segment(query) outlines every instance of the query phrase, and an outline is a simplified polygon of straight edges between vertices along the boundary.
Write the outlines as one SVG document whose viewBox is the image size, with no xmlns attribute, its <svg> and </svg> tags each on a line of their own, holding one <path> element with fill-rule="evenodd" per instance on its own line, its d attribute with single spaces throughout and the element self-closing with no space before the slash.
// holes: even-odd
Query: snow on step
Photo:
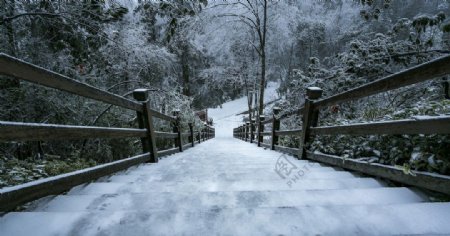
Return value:
<svg viewBox="0 0 450 236">
<path fill-rule="evenodd" d="M 384 187 L 383 183 L 371 178 L 344 178 L 340 179 L 307 179 L 301 180 L 289 186 L 284 180 L 264 181 L 251 180 L 241 181 L 197 181 L 185 182 L 181 181 L 177 182 L 138 182 L 134 183 L 122 182 L 98 183 L 94 183 L 76 187 L 69 191 L 68 195 L 97 194 L 112 194 L 135 193 L 160 192 L 189 192 L 193 193 L 202 192 L 233 191 L 269 191 L 292 190 L 346 189 L 359 188 L 375 188 Z"/>
<path fill-rule="evenodd" d="M 179 170 L 178 174 L 169 174 L 163 171 L 159 172 L 154 171 L 150 170 L 137 170 L 132 172 L 126 173 L 117 174 L 108 178 L 103 178 L 102 181 L 109 182 L 138 182 L 149 181 L 162 180 L 167 177 L 172 176 L 178 177 L 182 180 L 186 180 L 185 176 L 186 177 L 194 177 L 204 179 L 208 178 L 209 180 L 211 176 L 216 179 L 221 176 L 230 175 L 251 175 L 261 176 L 262 174 L 274 177 L 275 179 L 279 179 L 281 177 L 274 171 L 273 167 L 271 168 L 235 168 L 232 170 L 214 169 L 212 172 L 199 170 L 200 171 L 193 171 Z M 316 168 L 310 168 L 310 172 L 329 172 L 336 170 L 332 168 L 321 167 Z M 315 174 L 309 175 L 304 177 L 309 178 L 315 177 L 316 178 L 321 176 L 325 178 L 325 174 Z M 351 174 L 341 174 L 347 176 L 354 176 Z"/>
<path fill-rule="evenodd" d="M 138 167 L 121 172 L 120 174 L 139 173 L 154 173 L 156 174 L 161 173 L 165 173 L 169 170 L 177 169 L 180 174 L 185 173 L 191 171 L 200 172 L 209 171 L 211 170 L 205 170 L 205 165 L 194 165 L 187 162 L 184 166 L 166 166 L 162 167 L 157 164 L 145 164 Z M 246 164 L 237 164 L 217 165 L 211 164 L 207 166 L 210 169 L 217 171 L 226 171 L 230 172 L 262 170 L 273 170 L 276 163 L 275 160 L 273 163 L 261 165 L 256 161 Z M 340 170 L 340 168 L 331 167 L 327 166 L 323 166 L 318 163 L 311 162 L 303 164 L 303 165 L 316 171 L 331 171 Z M 297 162 L 294 163 L 301 167 L 302 165 Z M 201 166 L 201 168 L 197 167 Z"/>
<path fill-rule="evenodd" d="M 259 180 L 263 181 L 268 180 L 279 180 L 280 176 L 271 169 L 265 171 L 249 173 L 245 172 L 239 173 L 233 172 L 229 173 L 225 172 L 205 173 L 198 174 L 196 173 L 192 173 L 184 175 L 171 173 L 161 174 L 157 174 L 153 175 L 150 173 L 146 175 L 127 175 L 115 176 L 111 178 L 111 181 L 116 182 L 134 182 L 157 181 L 165 182 L 170 181 L 200 181 L 204 180 L 219 181 L 229 181 L 252 180 Z M 330 179 L 349 178 L 354 177 L 353 173 L 341 171 L 336 171 L 334 172 L 313 172 L 305 174 L 301 179 Z"/>
<path fill-rule="evenodd" d="M 450 233 L 450 224 L 447 223 L 450 210 L 450 203 L 411 203 L 413 204 L 340 206 L 269 207 L 265 208 L 231 208 L 223 209 L 215 207 L 183 210 L 151 210 L 128 211 L 64 212 L 36 212 L 10 213 L 0 219 L 0 234 L 5 235 L 121 235 L 207 235 L 221 233 L 232 235 L 320 235 L 326 234 L 339 235 L 366 235 L 421 234 L 425 235 Z"/>
<path fill-rule="evenodd" d="M 148 209 L 164 209 L 168 210 L 187 209 L 196 210 L 194 209 L 201 207 L 236 208 L 261 207 L 285 207 L 319 205 L 345 205 L 378 204 L 411 203 L 424 201 L 424 199 L 414 192 L 406 188 L 374 188 L 372 189 L 355 189 L 321 190 L 253 191 L 221 192 L 201 192 L 194 194 L 190 192 L 167 192 L 111 194 L 95 195 L 76 195 L 58 196 L 47 204 L 33 210 L 38 211 L 46 211 L 50 212 L 55 211 L 118 211 Z"/>
</svg>

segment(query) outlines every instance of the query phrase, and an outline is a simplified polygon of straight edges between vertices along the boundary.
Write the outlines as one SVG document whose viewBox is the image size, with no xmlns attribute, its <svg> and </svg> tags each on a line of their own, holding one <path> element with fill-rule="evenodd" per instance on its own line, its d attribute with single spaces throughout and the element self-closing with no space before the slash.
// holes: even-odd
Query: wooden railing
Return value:
<svg viewBox="0 0 450 236">
<path fill-rule="evenodd" d="M 450 74 L 450 55 L 435 60 L 389 76 L 345 92 L 327 98 L 321 99 L 322 89 L 315 87 L 307 88 L 306 93 L 305 104 L 294 112 L 280 115 L 281 109 L 274 107 L 272 119 L 266 120 L 264 116 L 260 116 L 257 123 L 254 119 L 234 129 L 234 137 L 265 147 L 295 155 L 300 159 L 309 159 L 378 177 L 384 178 L 404 184 L 419 187 L 446 194 L 450 194 L 450 177 L 432 173 L 414 171 L 414 175 L 406 173 L 402 168 L 361 161 L 309 151 L 308 146 L 311 142 L 313 137 L 319 135 L 369 135 L 392 134 L 450 134 L 450 116 L 420 117 L 413 119 L 409 119 L 390 121 L 332 126 L 318 126 L 320 109 L 345 102 L 358 99 L 436 78 Z M 291 130 L 280 130 L 280 120 L 295 114 L 301 115 L 303 121 L 301 129 Z M 299 148 L 293 148 L 280 146 L 278 140 L 279 136 L 298 136 L 300 141 Z M 263 143 L 263 136 L 271 136 L 271 144 Z M 264 125 L 272 123 L 272 128 L 269 132 L 264 130 Z"/>
<path fill-rule="evenodd" d="M 0 212 L 10 210 L 21 204 L 44 196 L 61 193 L 75 186 L 124 169 L 137 164 L 145 162 L 157 163 L 160 157 L 182 151 L 187 148 L 193 147 L 196 141 L 200 142 L 215 137 L 215 132 L 214 128 L 205 124 L 203 128 L 195 131 L 192 123 L 188 124 L 189 132 L 181 133 L 181 123 L 179 112 L 175 111 L 172 116 L 161 113 L 150 108 L 150 98 L 146 89 L 138 89 L 133 92 L 134 101 L 108 92 L 77 81 L 60 74 L 39 67 L 4 54 L 0 53 L 0 75 L 4 75 L 34 83 L 117 106 L 137 112 L 138 128 L 123 128 L 65 125 L 0 121 L 0 142 L 19 141 L 75 140 L 93 138 L 141 138 L 143 154 L 106 164 L 58 176 L 40 180 L 12 187 L 0 188 Z M 153 122 L 154 117 L 171 123 L 174 132 L 166 132 L 156 131 Z M 157 139 L 174 139 L 176 148 L 164 150 L 158 150 L 155 143 Z M 189 138 L 189 143 L 182 143 L 185 137 Z"/>
</svg>

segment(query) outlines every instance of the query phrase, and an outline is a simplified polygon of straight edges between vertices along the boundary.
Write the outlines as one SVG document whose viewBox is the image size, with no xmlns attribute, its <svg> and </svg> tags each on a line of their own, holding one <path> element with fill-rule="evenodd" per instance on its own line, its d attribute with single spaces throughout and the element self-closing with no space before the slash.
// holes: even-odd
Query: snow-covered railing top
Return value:
<svg viewBox="0 0 450 236">
<path fill-rule="evenodd" d="M 193 147 L 196 140 L 200 141 L 213 138 L 215 131 L 213 127 L 205 125 L 201 130 L 194 132 L 192 124 L 188 124 L 190 133 L 181 133 L 181 122 L 179 111 L 175 111 L 172 116 L 161 113 L 150 108 L 148 89 L 138 89 L 133 92 L 134 101 L 118 95 L 102 90 L 60 74 L 26 62 L 16 58 L 0 53 L 0 75 L 4 75 L 34 83 L 105 103 L 136 111 L 139 128 L 126 128 L 49 124 L 0 121 L 0 142 L 17 141 L 32 141 L 65 140 L 96 138 L 141 138 L 143 154 L 116 162 L 90 169 L 86 171 L 80 171 L 65 175 L 60 178 L 54 177 L 0 190 L 0 211 L 8 211 L 21 204 L 48 195 L 61 193 L 75 186 L 115 172 L 143 162 L 157 163 L 160 156 L 168 155 L 177 152 L 189 147 Z M 156 131 L 153 125 L 153 118 L 158 118 L 171 123 L 173 127 L 173 132 L 166 132 Z M 174 139 L 176 148 L 164 150 L 158 150 L 156 146 L 156 138 Z M 188 137 L 190 142 L 183 144 L 183 137 Z"/>
<path fill-rule="evenodd" d="M 292 112 L 279 115 L 279 108 L 274 108 L 272 117 L 266 120 L 264 116 L 259 117 L 257 125 L 254 120 L 234 129 L 234 136 L 246 141 L 255 142 L 260 146 L 269 147 L 273 150 L 278 150 L 297 155 L 300 159 L 305 158 L 361 172 L 367 174 L 385 178 L 405 184 L 416 186 L 450 195 L 450 177 L 442 175 L 416 171 L 414 175 L 406 174 L 402 168 L 369 163 L 320 153 L 313 153 L 308 150 L 308 146 L 314 135 L 360 135 L 383 134 L 450 134 L 450 116 L 423 116 L 400 120 L 330 126 L 318 126 L 318 122 L 320 109 L 341 103 L 358 99 L 422 82 L 450 74 L 450 56 L 445 56 L 431 61 L 347 91 L 321 100 L 322 90 L 316 87 L 307 88 L 305 102 L 303 106 Z M 302 116 L 302 129 L 280 131 L 280 120 L 297 113 Z M 278 136 L 297 136 L 301 139 L 299 148 L 289 148 L 278 145 Z M 271 145 L 263 143 L 263 136 L 271 136 Z M 272 130 L 264 133 L 264 125 L 272 123 Z"/>
<path fill-rule="evenodd" d="M 38 84 L 70 93 L 110 104 L 137 111 L 142 111 L 142 104 L 94 87 L 80 82 L 60 74 L 29 63 L 24 61 L 7 55 L 3 53 L 0 53 L 0 74 L 1 74 Z"/>
</svg>

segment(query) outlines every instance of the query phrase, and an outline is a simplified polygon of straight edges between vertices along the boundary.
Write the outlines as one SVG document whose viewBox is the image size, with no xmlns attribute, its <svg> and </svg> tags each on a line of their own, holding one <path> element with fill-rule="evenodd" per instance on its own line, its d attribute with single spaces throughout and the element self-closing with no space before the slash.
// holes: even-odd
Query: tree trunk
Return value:
<svg viewBox="0 0 450 236">
<path fill-rule="evenodd" d="M 265 54 L 265 50 L 262 50 L 261 53 L 261 75 L 260 86 L 259 105 L 258 113 L 259 115 L 263 115 L 264 105 L 264 98 L 265 84 L 266 60 Z"/>
<path fill-rule="evenodd" d="M 266 69 L 266 65 L 265 44 L 266 40 L 267 22 L 267 0 L 264 0 L 263 11 L 263 21 L 261 37 L 260 41 L 261 65 L 261 76 L 260 87 L 259 106 L 259 110 L 258 108 L 259 115 L 263 115 L 264 103 L 265 80 Z"/>
<path fill-rule="evenodd" d="M 188 46 L 186 45 L 183 46 L 182 59 L 182 71 L 183 89 L 183 95 L 190 96 L 190 92 L 189 81 L 190 80 L 189 76 L 190 70 L 189 72 L 188 56 L 189 58 Z"/>
<path fill-rule="evenodd" d="M 16 51 L 14 34 L 14 30 L 12 21 L 8 21 L 4 23 L 7 31 L 8 38 L 9 54 L 12 56 L 16 57 Z M 6 7 L 8 10 L 7 14 L 9 15 L 7 16 L 14 16 L 15 8 L 15 0 L 10 0 Z"/>
<path fill-rule="evenodd" d="M 248 82 L 248 78 L 244 75 L 244 81 L 245 87 L 247 98 L 248 111 L 249 117 L 249 121 L 251 121 L 252 115 L 252 90 L 251 92 L 249 86 Z"/>
<path fill-rule="evenodd" d="M 8 54 L 14 57 L 17 57 L 16 50 L 16 45 L 14 33 L 13 22 L 11 21 L 6 21 L 4 24 L 6 29 L 8 40 Z M 7 88 L 16 87 L 14 88 L 20 87 L 20 82 L 17 78 L 12 78 L 10 79 L 5 80 L 0 84 L 0 88 Z M 15 10 L 15 0 L 9 0 L 9 3 L 8 1 L 4 1 L 5 7 L 7 10 L 7 15 L 10 16 L 14 16 Z"/>
</svg>

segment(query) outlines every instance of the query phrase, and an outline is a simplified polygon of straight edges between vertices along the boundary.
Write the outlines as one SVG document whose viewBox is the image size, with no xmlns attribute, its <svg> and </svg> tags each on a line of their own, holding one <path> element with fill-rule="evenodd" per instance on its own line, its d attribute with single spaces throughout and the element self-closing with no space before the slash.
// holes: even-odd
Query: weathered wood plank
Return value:
<svg viewBox="0 0 450 236">
<path fill-rule="evenodd" d="M 158 151 L 158 156 L 161 157 L 167 156 L 170 155 L 177 153 L 179 153 L 179 149 L 177 146 L 176 148 L 172 148 L 164 150 L 162 150 Z M 188 143 L 183 145 L 183 150 L 184 150 L 188 149 L 192 147 L 191 144 L 192 143 Z"/>
<path fill-rule="evenodd" d="M 411 68 L 375 81 L 347 91 L 318 101 L 314 103 L 316 109 L 318 108 L 361 98 L 379 93 L 388 91 L 406 86 L 425 81 L 438 77 L 450 74 L 450 56 L 445 56 Z"/>
<path fill-rule="evenodd" d="M 275 134 L 277 136 L 291 136 L 300 135 L 302 133 L 302 129 L 295 129 L 293 130 L 288 130 L 276 131 Z"/>
<path fill-rule="evenodd" d="M 397 182 L 409 185 L 423 188 L 450 195 L 450 176 L 436 174 L 416 171 L 412 171 L 413 174 L 405 174 L 402 168 L 375 163 L 371 163 L 350 159 L 344 159 L 340 157 L 326 154 L 307 152 L 307 159 L 308 159 L 335 166 L 350 170 L 357 171 L 365 174 L 385 178 Z"/>
<path fill-rule="evenodd" d="M 299 149 L 297 148 L 293 148 L 282 146 L 276 145 L 275 148 L 275 150 L 280 151 L 280 152 L 290 154 L 294 156 L 297 156 L 299 152 Z"/>
<path fill-rule="evenodd" d="M 118 138 L 141 137 L 145 137 L 147 133 L 145 129 L 121 128 L 96 127 L 90 126 L 81 126 L 61 125 L 49 124 L 31 123 L 9 122 L 0 121 L 0 141 L 33 141 L 56 140 L 72 140 L 94 138 Z"/>
<path fill-rule="evenodd" d="M 163 150 L 158 151 L 158 156 L 161 157 L 177 153 L 179 152 L 179 148 L 177 147 L 175 148 L 174 148 Z"/>
<path fill-rule="evenodd" d="M 275 145 L 275 149 L 273 150 L 277 151 L 295 156 L 297 156 L 299 151 L 299 149 L 297 148 L 291 148 L 283 146 Z M 271 144 L 265 143 L 261 143 L 261 146 L 265 148 L 271 148 Z"/>
<path fill-rule="evenodd" d="M 268 148 L 270 149 L 271 147 L 271 145 L 267 143 L 262 142 L 261 144 L 260 142 L 261 147 Z"/>
<path fill-rule="evenodd" d="M 268 132 L 261 132 L 260 135 L 263 136 L 271 136 L 272 134 L 272 132 L 270 131 L 266 131 Z"/>
<path fill-rule="evenodd" d="M 344 169 L 355 171 L 372 176 L 379 177 L 391 180 L 395 182 L 418 187 L 450 195 L 450 176 L 418 171 L 412 171 L 408 174 L 404 172 L 402 168 L 375 163 L 369 163 L 364 161 L 360 161 L 352 159 L 347 159 L 337 156 L 307 151 L 306 159 L 334 166 L 340 167 Z M 295 148 L 290 148 L 282 146 L 275 146 L 275 150 L 285 153 L 295 155 L 299 154 L 299 149 Z M 270 148 L 270 145 L 266 144 L 260 144 L 264 147 Z"/>
<path fill-rule="evenodd" d="M 273 122 L 273 118 L 271 118 L 266 120 L 265 120 L 261 122 L 261 123 L 265 125 L 266 124 L 272 123 Z"/>
<path fill-rule="evenodd" d="M 176 122 L 176 118 L 159 112 L 155 110 L 150 109 L 150 114 L 154 117 L 165 120 L 171 122 Z"/>
<path fill-rule="evenodd" d="M 141 104 L 112 93 L 105 91 L 75 80 L 63 75 L 56 73 L 7 55 L 0 52 L 0 74 L 5 75 L 35 83 L 48 87 L 60 90 L 81 96 L 110 104 L 137 111 L 142 111 L 143 109 Z"/>
<path fill-rule="evenodd" d="M 22 204 L 45 196 L 59 194 L 81 184 L 92 181 L 98 178 L 112 174 L 138 164 L 148 161 L 149 157 L 149 153 L 145 153 L 137 156 L 97 166 L 77 171 L 56 176 L 34 181 L 27 183 L 11 187 L 7 187 L 0 189 L 0 212 L 4 212 L 9 211 Z"/>
<path fill-rule="evenodd" d="M 155 131 L 156 138 L 162 138 L 167 139 L 171 138 L 174 139 L 172 138 L 177 138 L 178 134 L 177 133 L 173 133 L 165 132 Z"/>
<path fill-rule="evenodd" d="M 337 126 L 333 126 L 311 127 L 311 133 L 315 135 L 334 135 L 339 134 L 358 135 L 381 134 L 450 134 L 450 116 L 437 116 L 435 117 L 429 117 L 417 119 L 411 119 L 392 121 L 354 124 Z"/>
</svg>

